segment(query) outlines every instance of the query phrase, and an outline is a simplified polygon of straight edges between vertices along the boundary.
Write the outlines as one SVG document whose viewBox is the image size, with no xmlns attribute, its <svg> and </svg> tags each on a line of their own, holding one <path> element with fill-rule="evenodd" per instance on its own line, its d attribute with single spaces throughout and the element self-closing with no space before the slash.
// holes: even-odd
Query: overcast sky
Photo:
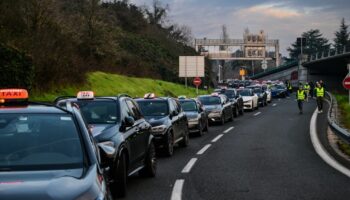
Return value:
<svg viewBox="0 0 350 200">
<path fill-rule="evenodd" d="M 350 22 L 350 0 L 274 0 L 270 1 L 256 0 L 160 0 L 164 5 L 168 4 L 170 8 L 169 18 L 173 22 L 191 27 L 194 37 L 199 38 L 207 37 L 208 38 L 219 38 L 222 24 L 226 24 L 230 38 L 241 39 L 245 28 L 249 28 L 250 32 L 257 32 L 262 29 L 268 34 L 269 39 L 279 39 L 281 52 L 284 56 L 288 55 L 286 49 L 301 33 L 310 29 L 320 29 L 324 36 L 333 41 L 334 33 L 339 27 L 341 18 L 344 17 L 348 25 Z M 151 5 L 152 0 L 129 0 L 136 5 Z"/>
</svg>

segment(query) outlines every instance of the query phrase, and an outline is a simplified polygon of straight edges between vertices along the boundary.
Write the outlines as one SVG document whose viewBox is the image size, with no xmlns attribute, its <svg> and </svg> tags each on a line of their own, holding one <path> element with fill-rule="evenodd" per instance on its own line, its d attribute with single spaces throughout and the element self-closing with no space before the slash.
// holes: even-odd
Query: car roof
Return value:
<svg viewBox="0 0 350 200">
<path fill-rule="evenodd" d="M 22 104 L 13 104 L 9 105 L 2 105 L 0 108 L 0 112 L 1 114 L 14 113 L 18 113 L 27 114 L 31 113 L 38 114 L 65 114 L 69 112 L 67 111 L 65 111 L 57 107 L 48 105 L 42 105 L 26 104 L 28 105 Z"/>
<path fill-rule="evenodd" d="M 158 97 L 154 98 L 140 98 L 134 99 L 137 101 L 167 101 L 169 99 L 173 99 L 170 97 Z"/>
</svg>

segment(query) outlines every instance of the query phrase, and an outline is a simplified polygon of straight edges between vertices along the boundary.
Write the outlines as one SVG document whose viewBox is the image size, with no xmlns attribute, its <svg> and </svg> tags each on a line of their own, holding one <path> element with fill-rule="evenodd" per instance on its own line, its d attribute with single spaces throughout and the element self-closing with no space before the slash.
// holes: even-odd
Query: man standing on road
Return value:
<svg viewBox="0 0 350 200">
<path fill-rule="evenodd" d="M 311 98 L 314 98 L 314 92 L 315 86 L 313 82 L 311 81 L 309 82 L 310 90 L 310 94 Z"/>
<path fill-rule="evenodd" d="M 318 113 L 322 113 L 323 111 L 323 100 L 325 92 L 324 89 L 319 82 L 317 82 L 315 90 L 316 94 L 317 105 L 318 107 Z"/>
<path fill-rule="evenodd" d="M 310 91 L 310 86 L 307 81 L 304 86 L 304 88 L 306 95 L 306 101 L 308 102 L 309 95 Z"/>
<path fill-rule="evenodd" d="M 302 114 L 303 112 L 303 103 L 306 97 L 306 93 L 302 85 L 299 85 L 299 89 L 297 91 L 296 96 L 298 104 L 299 112 L 299 114 Z"/>
</svg>

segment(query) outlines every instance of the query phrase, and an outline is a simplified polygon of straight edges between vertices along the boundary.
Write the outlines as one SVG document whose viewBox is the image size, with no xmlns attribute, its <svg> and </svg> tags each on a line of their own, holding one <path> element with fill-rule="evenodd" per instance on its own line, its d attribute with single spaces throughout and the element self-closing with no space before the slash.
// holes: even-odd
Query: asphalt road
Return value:
<svg viewBox="0 0 350 200">
<path fill-rule="evenodd" d="M 156 178 L 147 179 L 135 176 L 128 179 L 128 195 L 126 199 L 153 199 L 169 200 L 179 195 L 183 200 L 192 199 L 203 199 L 207 200 L 216 199 L 260 199 L 264 200 L 299 199 L 328 199 L 333 200 L 350 198 L 350 179 L 325 163 L 316 153 L 311 143 L 309 131 L 309 125 L 312 114 L 317 104 L 313 101 L 305 104 L 303 116 L 298 114 L 296 102 L 291 99 L 275 100 L 269 106 L 253 112 L 247 112 L 242 116 L 222 126 L 211 126 L 208 133 L 201 137 L 191 137 L 190 146 L 186 148 L 176 148 L 174 156 L 170 158 L 162 157 L 158 159 L 158 172 Z M 175 192 L 173 192 L 175 182 L 179 183 L 183 181 L 183 187 L 175 187 Z"/>
</svg>

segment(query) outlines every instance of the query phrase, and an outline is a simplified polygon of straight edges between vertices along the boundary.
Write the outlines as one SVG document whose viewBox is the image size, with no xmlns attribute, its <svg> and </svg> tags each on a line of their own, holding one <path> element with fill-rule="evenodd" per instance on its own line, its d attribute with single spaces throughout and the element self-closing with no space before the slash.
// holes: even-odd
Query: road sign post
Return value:
<svg viewBox="0 0 350 200">
<path fill-rule="evenodd" d="M 196 87 L 196 93 L 198 96 L 198 87 L 201 85 L 202 81 L 199 77 L 195 77 L 193 81 L 193 83 Z"/>
</svg>

